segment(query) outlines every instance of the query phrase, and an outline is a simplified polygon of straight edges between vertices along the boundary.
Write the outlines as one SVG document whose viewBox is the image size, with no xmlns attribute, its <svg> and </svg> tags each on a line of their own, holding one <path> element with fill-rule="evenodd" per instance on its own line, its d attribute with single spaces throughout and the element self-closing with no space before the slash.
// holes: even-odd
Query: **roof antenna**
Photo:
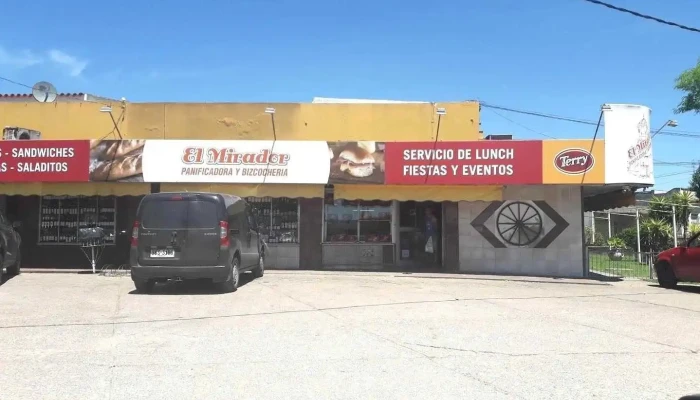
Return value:
<svg viewBox="0 0 700 400">
<path fill-rule="evenodd" d="M 114 128 L 117 132 L 119 139 L 119 140 L 123 140 L 123 138 L 118 126 L 117 122 L 113 116 L 112 111 L 112 107 L 110 106 L 102 106 L 99 111 L 101 112 L 108 113 L 113 123 Z M 121 120 L 123 115 L 123 109 L 122 111 L 122 115 L 118 118 Z"/>
<path fill-rule="evenodd" d="M 52 103 L 56 100 L 57 96 L 57 91 L 54 85 L 49 82 L 44 81 L 40 81 L 33 85 L 32 90 L 32 95 L 34 99 L 38 102 L 43 103 Z"/>
<path fill-rule="evenodd" d="M 264 112 L 270 115 L 273 137 L 273 143 L 270 150 L 270 154 L 268 157 L 268 161 L 266 169 L 266 173 L 263 179 L 262 185 L 266 183 L 266 179 L 268 175 L 267 172 L 269 169 L 270 162 L 272 158 L 272 154 L 274 153 L 274 149 L 277 138 L 276 135 L 275 117 L 276 109 L 273 107 L 267 107 Z"/>
<path fill-rule="evenodd" d="M 438 116 L 437 126 L 436 130 L 436 134 L 433 148 L 433 152 L 430 158 L 429 168 L 432 167 L 433 162 L 435 155 L 435 151 L 437 147 L 439 137 L 441 118 L 444 115 L 446 115 L 446 109 L 441 107 L 436 108 L 436 113 Z M 428 173 L 425 178 L 424 184 L 428 184 L 428 179 L 431 175 Z"/>
</svg>

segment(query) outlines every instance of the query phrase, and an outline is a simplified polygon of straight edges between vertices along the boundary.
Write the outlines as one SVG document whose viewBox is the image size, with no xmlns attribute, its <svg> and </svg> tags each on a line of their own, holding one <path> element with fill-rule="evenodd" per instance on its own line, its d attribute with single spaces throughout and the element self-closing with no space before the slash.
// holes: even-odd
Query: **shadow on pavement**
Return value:
<svg viewBox="0 0 700 400">
<path fill-rule="evenodd" d="M 601 281 L 606 282 L 619 282 L 623 281 L 623 278 L 619 277 L 602 275 L 594 272 L 589 272 L 588 276 L 586 277 L 589 279 Z"/>
<path fill-rule="evenodd" d="M 379 270 L 365 269 L 354 269 L 350 270 L 340 269 L 308 269 L 292 270 L 267 268 L 267 270 L 279 275 L 290 274 L 298 274 L 302 272 L 306 275 L 341 276 L 366 276 L 373 273 L 380 274 L 394 273 L 393 277 L 406 277 L 426 279 L 469 280 L 514 281 L 585 285 L 598 285 L 603 284 L 589 281 L 607 282 L 620 282 L 625 280 L 619 277 L 613 277 L 597 274 L 592 272 L 588 275 L 584 277 L 556 277 L 545 275 L 528 274 L 514 275 L 509 274 L 443 271 L 419 270 L 405 270 L 394 268 L 387 268 Z"/>
<path fill-rule="evenodd" d="M 3 273 L 2 276 L 2 278 L 0 280 L 0 286 L 1 286 L 7 282 L 15 277 L 14 275 L 8 275 L 7 273 Z"/>
<path fill-rule="evenodd" d="M 215 284 L 207 280 L 189 280 L 191 281 L 175 282 L 168 282 L 156 284 L 152 292 L 148 294 L 139 293 L 135 290 L 130 291 L 129 294 L 134 295 L 220 295 L 225 293 L 220 292 Z M 248 283 L 252 282 L 254 279 L 253 273 L 244 273 L 240 275 L 239 289 Z"/>
<path fill-rule="evenodd" d="M 414 272 L 407 271 L 395 276 L 396 277 L 413 277 L 423 279 L 441 279 L 464 280 L 504 281 L 510 281 L 538 283 L 571 284 L 569 285 L 600 285 L 604 282 L 621 282 L 623 279 L 616 277 L 610 277 L 593 273 L 585 277 L 581 278 L 572 277 L 568 278 L 564 278 L 541 275 L 510 275 L 490 273 L 491 274 L 469 273 L 455 273 L 443 274 L 439 273 L 434 276 L 414 275 Z M 602 283 L 595 283 L 589 281 L 597 281 Z"/>
<path fill-rule="evenodd" d="M 688 293 L 700 294 L 700 285 L 685 285 L 679 284 L 676 288 L 672 289 L 668 289 L 666 290 L 678 291 Z M 657 284 L 651 284 L 648 286 L 656 288 L 660 288 L 662 287 Z"/>
</svg>

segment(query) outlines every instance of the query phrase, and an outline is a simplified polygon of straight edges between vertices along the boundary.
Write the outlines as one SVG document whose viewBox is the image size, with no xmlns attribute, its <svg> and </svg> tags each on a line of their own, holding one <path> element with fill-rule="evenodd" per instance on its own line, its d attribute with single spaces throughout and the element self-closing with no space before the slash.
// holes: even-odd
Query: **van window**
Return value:
<svg viewBox="0 0 700 400">
<path fill-rule="evenodd" d="M 219 225 L 217 207 L 215 203 L 209 201 L 193 200 L 189 201 L 177 200 L 146 201 L 141 212 L 142 226 L 147 229 L 194 229 L 213 228 Z"/>
</svg>

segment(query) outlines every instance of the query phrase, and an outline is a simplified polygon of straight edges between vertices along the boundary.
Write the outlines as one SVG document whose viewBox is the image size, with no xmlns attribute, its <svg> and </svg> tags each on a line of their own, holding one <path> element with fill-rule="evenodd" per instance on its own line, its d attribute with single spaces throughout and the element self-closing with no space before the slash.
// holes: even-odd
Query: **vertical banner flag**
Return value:
<svg viewBox="0 0 700 400">
<path fill-rule="evenodd" d="M 624 104 L 606 104 L 604 108 L 605 140 L 605 182 L 609 184 L 621 184 L 632 183 L 654 185 L 654 180 L 651 137 L 650 132 L 650 117 L 651 111 L 647 106 Z"/>
</svg>

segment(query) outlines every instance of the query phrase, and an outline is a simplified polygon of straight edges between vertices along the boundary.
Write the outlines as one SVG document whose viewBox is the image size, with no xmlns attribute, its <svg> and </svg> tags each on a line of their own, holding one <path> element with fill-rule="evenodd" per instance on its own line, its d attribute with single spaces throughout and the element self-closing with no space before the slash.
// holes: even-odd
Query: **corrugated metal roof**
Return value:
<svg viewBox="0 0 700 400">
<path fill-rule="evenodd" d="M 33 94 L 29 93 L 0 93 L 0 98 L 31 98 Z M 59 93 L 58 96 L 61 97 L 82 97 L 86 94 L 82 93 Z"/>
<path fill-rule="evenodd" d="M 312 103 L 342 104 L 396 104 L 411 103 L 424 104 L 430 102 L 420 101 L 409 101 L 387 100 L 365 99 L 334 98 L 314 97 Z"/>
</svg>

